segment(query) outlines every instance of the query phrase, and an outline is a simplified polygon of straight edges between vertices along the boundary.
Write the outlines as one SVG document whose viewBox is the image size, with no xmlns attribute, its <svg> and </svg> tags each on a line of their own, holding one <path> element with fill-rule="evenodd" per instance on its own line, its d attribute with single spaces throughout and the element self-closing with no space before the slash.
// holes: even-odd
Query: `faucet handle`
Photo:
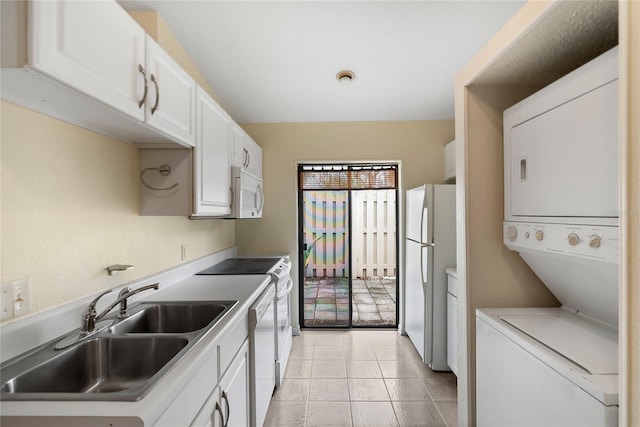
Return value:
<svg viewBox="0 0 640 427">
<path fill-rule="evenodd" d="M 93 310 L 94 311 L 95 311 L 95 307 L 99 299 L 105 295 L 113 291 L 113 289 L 108 289 L 100 294 L 91 301 L 91 303 L 90 303 L 87 311 Z"/>
<path fill-rule="evenodd" d="M 112 292 L 112 289 L 108 289 L 100 294 L 91 301 L 87 309 L 83 312 L 82 317 L 82 321 L 81 334 L 87 334 L 93 332 L 95 328 L 95 321 L 97 313 L 96 312 L 95 307 L 99 299 L 108 293 Z"/>
</svg>

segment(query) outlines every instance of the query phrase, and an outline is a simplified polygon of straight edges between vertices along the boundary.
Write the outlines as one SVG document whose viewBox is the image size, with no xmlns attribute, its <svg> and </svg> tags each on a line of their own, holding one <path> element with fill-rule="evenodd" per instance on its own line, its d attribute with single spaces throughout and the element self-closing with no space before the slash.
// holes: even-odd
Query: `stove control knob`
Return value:
<svg viewBox="0 0 640 427">
<path fill-rule="evenodd" d="M 516 227 L 512 226 L 509 226 L 507 229 L 507 237 L 509 240 L 510 241 L 515 241 L 517 237 L 517 231 Z"/>
<path fill-rule="evenodd" d="M 592 248 L 599 248 L 601 244 L 601 237 L 597 235 L 592 235 L 590 238 L 589 242 L 589 246 Z"/>
<path fill-rule="evenodd" d="M 575 233 L 572 233 L 568 235 L 568 241 L 571 246 L 576 246 L 580 241 L 580 240 L 579 236 Z"/>
<path fill-rule="evenodd" d="M 542 241 L 544 237 L 544 232 L 542 230 L 538 230 L 535 232 L 535 236 L 536 240 L 541 241 Z"/>
</svg>

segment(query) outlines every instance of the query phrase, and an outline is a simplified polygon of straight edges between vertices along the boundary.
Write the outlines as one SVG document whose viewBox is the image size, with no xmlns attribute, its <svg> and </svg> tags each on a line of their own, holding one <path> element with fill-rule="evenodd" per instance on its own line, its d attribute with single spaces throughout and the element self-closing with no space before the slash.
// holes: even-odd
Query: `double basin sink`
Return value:
<svg viewBox="0 0 640 427">
<path fill-rule="evenodd" d="M 75 344 L 61 350 L 54 349 L 62 337 L 6 362 L 0 368 L 1 390 L 1 400 L 87 400 L 134 401 L 142 398 L 159 379 L 182 359 L 187 352 L 210 330 L 211 330 L 238 301 L 197 301 L 193 302 L 143 302 L 129 308 L 129 317 L 120 320 L 114 316 L 106 318 L 108 326 L 99 332 L 79 340 Z"/>
</svg>

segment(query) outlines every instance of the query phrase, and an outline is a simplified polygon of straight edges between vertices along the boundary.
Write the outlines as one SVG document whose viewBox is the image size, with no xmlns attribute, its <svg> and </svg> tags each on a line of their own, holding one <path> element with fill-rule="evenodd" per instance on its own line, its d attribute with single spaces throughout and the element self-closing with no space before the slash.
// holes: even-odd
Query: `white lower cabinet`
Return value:
<svg viewBox="0 0 640 427">
<path fill-rule="evenodd" d="M 447 363 L 448 365 L 456 376 L 458 375 L 458 364 L 457 339 L 458 341 L 457 326 L 457 276 L 454 268 L 446 268 L 448 282 L 447 295 Z"/>
<path fill-rule="evenodd" d="M 249 379 L 248 340 L 245 340 L 236 356 L 226 369 L 225 373 L 209 396 L 191 425 L 193 427 L 248 427 L 250 418 L 249 413 Z"/>
<path fill-rule="evenodd" d="M 249 423 L 249 370 L 248 339 L 247 339 L 221 379 L 219 384 L 221 393 L 222 400 L 225 406 L 222 408 L 225 412 L 225 422 L 224 427 L 247 427 Z"/>
<path fill-rule="evenodd" d="M 224 426 L 224 415 L 222 407 L 220 404 L 221 396 L 220 387 L 217 385 L 207 399 L 205 403 L 196 417 L 190 425 L 192 427 L 203 427 Z"/>
<path fill-rule="evenodd" d="M 195 375 L 190 379 L 160 417 L 154 424 L 154 427 L 168 427 L 198 425 L 207 425 L 205 424 L 194 424 L 194 420 L 198 420 L 203 407 L 207 405 L 217 386 L 218 368 L 218 356 L 216 350 L 208 350 L 209 353 Z M 212 345 L 210 348 L 215 349 Z"/>
</svg>

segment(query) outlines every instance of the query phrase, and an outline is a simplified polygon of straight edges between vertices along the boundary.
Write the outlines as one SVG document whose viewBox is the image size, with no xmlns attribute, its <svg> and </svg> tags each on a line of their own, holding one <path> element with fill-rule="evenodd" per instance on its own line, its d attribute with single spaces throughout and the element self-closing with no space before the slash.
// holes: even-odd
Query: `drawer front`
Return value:
<svg viewBox="0 0 640 427">
<path fill-rule="evenodd" d="M 237 321 L 237 323 L 230 328 L 222 339 L 218 347 L 218 381 L 223 376 L 232 360 L 238 352 L 245 341 L 248 337 L 248 312 Z"/>
</svg>

